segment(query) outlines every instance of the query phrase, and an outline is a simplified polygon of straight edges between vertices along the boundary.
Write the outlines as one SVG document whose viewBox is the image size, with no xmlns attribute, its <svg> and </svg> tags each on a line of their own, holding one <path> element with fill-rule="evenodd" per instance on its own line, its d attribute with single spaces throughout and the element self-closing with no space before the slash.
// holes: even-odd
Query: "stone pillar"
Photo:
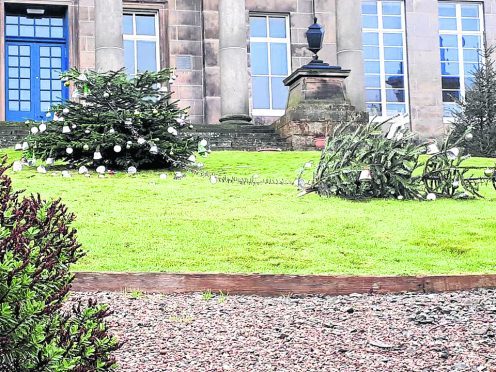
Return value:
<svg viewBox="0 0 496 372">
<path fill-rule="evenodd" d="M 336 18 L 337 40 L 337 63 L 344 69 L 351 69 L 351 74 L 346 80 L 346 85 L 348 96 L 352 105 L 359 111 L 365 110 L 365 97 L 364 78 L 363 55 L 362 39 L 361 20 L 361 0 L 336 0 Z"/>
<path fill-rule="evenodd" d="M 118 70 L 124 67 L 123 29 L 123 7 L 122 0 L 97 0 L 95 3 L 95 16 L 96 70 L 101 72 Z"/>
<path fill-rule="evenodd" d="M 410 108 L 410 115 L 412 130 L 416 132 L 423 138 L 441 138 L 444 134 L 441 74 L 439 48 L 438 1 L 407 0 L 406 5 L 406 32 L 408 51 L 408 61 Z"/>
<path fill-rule="evenodd" d="M 219 0 L 219 53 L 220 75 L 221 109 L 221 122 L 236 124 L 245 124 L 251 121 L 249 114 L 249 87 L 248 66 L 247 43 L 246 9 L 245 0 Z"/>
</svg>

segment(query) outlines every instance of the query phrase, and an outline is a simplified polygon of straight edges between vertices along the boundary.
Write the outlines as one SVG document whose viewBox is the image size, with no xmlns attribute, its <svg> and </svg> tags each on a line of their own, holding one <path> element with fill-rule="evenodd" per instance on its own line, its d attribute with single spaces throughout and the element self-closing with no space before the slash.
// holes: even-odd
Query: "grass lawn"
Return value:
<svg viewBox="0 0 496 372">
<path fill-rule="evenodd" d="M 487 199 L 465 201 L 443 200 L 428 202 L 381 200 L 354 202 L 335 198 L 323 199 L 314 194 L 298 199 L 295 187 L 276 185 L 247 185 L 220 183 L 212 185 L 207 178 L 188 174 L 184 180 L 159 179 L 160 172 L 143 172 L 134 177 L 121 174 L 103 179 L 75 175 L 71 178 L 39 174 L 31 169 L 13 175 L 15 188 L 41 194 L 46 198 L 60 197 L 78 217 L 76 224 L 80 241 L 89 254 L 75 268 L 80 271 L 132 271 L 323 274 L 401 274 L 496 273 L 496 191 L 487 188 Z M 219 152 L 204 160 L 205 170 L 218 174 L 294 179 L 300 166 L 308 160 L 317 160 L 320 154 L 304 152 L 265 153 Z M 490 166 L 495 162 L 488 159 L 471 159 L 472 164 Z M 7 151 L 11 161 L 20 155 L 11 151 Z"/>
</svg>

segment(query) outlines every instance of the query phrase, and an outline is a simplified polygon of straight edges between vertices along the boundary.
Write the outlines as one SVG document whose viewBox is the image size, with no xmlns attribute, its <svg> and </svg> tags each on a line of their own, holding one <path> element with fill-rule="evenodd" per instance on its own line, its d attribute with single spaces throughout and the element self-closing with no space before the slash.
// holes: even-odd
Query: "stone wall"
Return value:
<svg viewBox="0 0 496 372">
<path fill-rule="evenodd" d="M 21 142 L 27 136 L 29 132 L 24 124 L 14 124 L 10 123 L 0 122 L 0 149 L 9 148 L 7 147 L 12 147 L 17 143 Z"/>
</svg>

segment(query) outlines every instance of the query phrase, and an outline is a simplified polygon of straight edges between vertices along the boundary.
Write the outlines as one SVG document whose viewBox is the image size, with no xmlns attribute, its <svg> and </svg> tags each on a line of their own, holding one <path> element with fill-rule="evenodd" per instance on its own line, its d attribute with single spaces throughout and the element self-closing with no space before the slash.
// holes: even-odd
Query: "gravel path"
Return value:
<svg viewBox="0 0 496 372">
<path fill-rule="evenodd" d="M 73 299 L 94 296 L 101 302 L 110 304 L 115 312 L 111 320 L 114 332 L 124 344 L 116 356 L 122 371 L 366 371 L 496 371 L 496 290 L 479 291 L 439 294 L 414 294 L 379 296 L 354 295 L 341 297 L 269 298 L 250 296 L 209 296 L 200 294 L 188 295 L 148 295 L 138 296 L 127 293 L 74 294 Z"/>
</svg>

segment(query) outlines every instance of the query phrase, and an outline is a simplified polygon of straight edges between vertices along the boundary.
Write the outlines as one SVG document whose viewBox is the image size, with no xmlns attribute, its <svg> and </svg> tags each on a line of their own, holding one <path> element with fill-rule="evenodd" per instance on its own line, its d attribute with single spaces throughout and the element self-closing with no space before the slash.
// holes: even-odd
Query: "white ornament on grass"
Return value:
<svg viewBox="0 0 496 372">
<path fill-rule="evenodd" d="M 27 150 L 29 149 L 29 145 L 28 142 L 23 142 L 22 146 L 22 150 Z"/>
<path fill-rule="evenodd" d="M 96 172 L 100 174 L 104 174 L 106 170 L 105 166 L 100 166 L 96 168 Z"/>
<path fill-rule="evenodd" d="M 16 161 L 13 163 L 13 167 L 12 167 L 14 172 L 18 172 L 22 171 L 23 167 L 23 165 L 21 161 Z"/>
<path fill-rule="evenodd" d="M 213 175 L 210 177 L 210 180 L 211 184 L 216 184 L 218 181 L 217 177 Z"/>
<path fill-rule="evenodd" d="M 431 201 L 435 201 L 437 198 L 436 194 L 432 193 L 428 193 L 426 197 L 426 200 Z"/>
<path fill-rule="evenodd" d="M 15 150 L 19 151 L 23 149 L 23 148 L 22 144 L 18 143 L 16 144 L 15 145 Z"/>
<path fill-rule="evenodd" d="M 128 174 L 133 175 L 137 173 L 137 171 L 136 167 L 132 166 L 129 166 L 127 170 Z"/>
<path fill-rule="evenodd" d="M 190 155 L 188 158 L 188 161 L 193 163 L 196 162 L 196 157 L 194 155 Z"/>
<path fill-rule="evenodd" d="M 49 165 L 53 165 L 54 163 L 54 158 L 49 157 L 49 158 L 46 159 L 46 164 Z"/>
<path fill-rule="evenodd" d="M 66 178 L 70 178 L 71 176 L 70 172 L 66 170 L 62 171 L 62 176 Z"/>
<path fill-rule="evenodd" d="M 120 145 L 115 145 L 113 149 L 115 153 L 116 152 L 117 153 L 121 152 L 122 148 Z"/>
<path fill-rule="evenodd" d="M 87 174 L 89 171 L 87 167 L 85 166 L 81 166 L 78 171 L 80 175 L 81 174 Z"/>
<path fill-rule="evenodd" d="M 401 195 L 400 195 L 396 198 L 399 200 L 403 200 L 405 198 Z"/>
<path fill-rule="evenodd" d="M 41 165 L 37 167 L 37 172 L 41 174 L 46 174 L 47 172 L 46 168 L 42 165 Z"/>
<path fill-rule="evenodd" d="M 163 173 L 164 174 L 160 174 L 160 179 L 164 180 L 167 179 L 167 174 Z"/>
</svg>

